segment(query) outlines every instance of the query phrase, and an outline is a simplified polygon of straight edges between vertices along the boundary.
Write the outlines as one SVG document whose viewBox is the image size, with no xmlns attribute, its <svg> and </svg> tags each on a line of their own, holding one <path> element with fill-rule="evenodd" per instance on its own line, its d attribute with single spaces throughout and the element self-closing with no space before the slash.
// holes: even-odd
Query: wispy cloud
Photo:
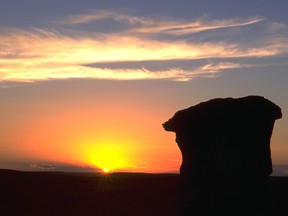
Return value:
<svg viewBox="0 0 288 216">
<path fill-rule="evenodd" d="M 130 15 L 127 11 L 128 10 L 121 9 L 115 10 L 117 9 L 113 10 L 96 10 L 90 11 L 84 14 L 78 15 L 69 16 L 60 20 L 54 22 L 57 22 L 63 24 L 73 25 L 76 24 L 85 24 L 93 22 L 102 20 L 109 19 L 120 22 L 122 22 L 130 24 L 152 25 L 156 22 L 153 19 L 149 18 L 142 17 Z"/>
<path fill-rule="evenodd" d="M 92 13 L 90 12 L 89 14 L 79 15 L 70 16 L 63 19 L 60 21 L 56 21 L 63 24 L 83 24 L 92 22 L 105 19 L 112 18 L 112 19 L 118 17 L 114 15 L 118 14 L 115 12 L 117 11 L 107 10 L 97 10 Z"/>
<path fill-rule="evenodd" d="M 98 20 L 111 19 L 130 24 L 131 28 L 118 32 L 106 33 L 78 31 L 74 29 L 72 35 L 68 32 L 35 28 L 26 29 L 0 28 L 0 81 L 30 81 L 48 79 L 86 78 L 128 80 L 135 79 L 166 79 L 186 81 L 199 77 L 213 77 L 225 70 L 254 66 L 243 63 L 235 63 L 234 59 L 273 57 L 280 55 L 287 54 L 288 47 L 287 26 L 283 24 L 279 25 L 266 21 L 262 18 L 217 20 L 200 19 L 195 21 L 184 21 L 148 18 L 133 16 L 117 11 L 107 11 L 103 10 L 84 15 L 80 15 L 67 18 L 62 24 L 77 24 L 90 23 Z M 260 37 L 249 39 L 249 43 L 241 41 L 223 39 L 213 40 L 197 40 L 181 36 L 183 35 L 215 29 L 231 28 L 252 25 L 256 23 L 262 24 L 268 35 L 260 35 Z M 122 62 L 130 62 L 131 66 L 135 62 L 160 61 L 191 61 L 207 59 L 222 59 L 227 59 L 224 61 L 218 60 L 214 63 L 204 63 L 200 66 L 183 69 L 176 65 L 167 67 L 163 64 L 160 69 L 144 68 L 138 64 L 137 67 L 109 67 L 109 63 Z M 161 37 L 162 33 L 176 36 L 172 39 Z M 90 66 L 98 63 L 106 63 L 105 67 Z M 243 34 L 241 29 L 237 29 L 238 34 Z M 151 34 L 158 35 L 158 37 L 151 36 Z M 281 30 L 281 34 L 276 33 Z"/>
<path fill-rule="evenodd" d="M 208 64 L 192 70 L 186 70 L 179 68 L 171 68 L 164 70 L 151 70 L 143 68 L 139 69 L 123 69 L 119 68 L 115 69 L 111 68 L 102 68 L 83 66 L 73 66 L 53 67 L 37 68 L 37 70 L 28 69 L 26 68 L 20 69 L 18 73 L 8 73 L 4 80 L 24 81 L 31 80 L 61 79 L 76 78 L 108 79 L 121 80 L 131 80 L 154 79 L 169 79 L 177 81 L 187 81 L 197 77 L 215 77 L 219 73 L 227 69 L 250 67 L 250 65 L 243 65 L 234 63 L 226 62 L 222 62 L 214 64 Z"/>
<path fill-rule="evenodd" d="M 256 17 L 245 19 L 239 19 L 216 20 L 212 20 L 201 18 L 192 21 L 188 20 L 181 20 L 173 19 L 169 18 L 151 17 L 150 18 L 131 15 L 124 10 L 94 10 L 82 15 L 70 16 L 58 22 L 65 24 L 85 24 L 93 22 L 102 20 L 109 19 L 119 22 L 126 23 L 131 25 L 131 32 L 146 33 L 162 33 L 179 35 L 184 34 L 188 34 L 200 32 L 209 30 L 225 28 L 238 27 L 250 25 L 260 22 L 265 19 L 261 17 Z"/>
<path fill-rule="evenodd" d="M 80 166 L 70 165 L 46 164 L 42 164 L 34 163 L 29 165 L 32 170 L 41 171 L 54 171 L 75 172 L 102 172 L 102 170 L 100 168 L 88 166 Z"/>
<path fill-rule="evenodd" d="M 152 25 L 148 25 L 132 30 L 132 31 L 140 33 L 150 33 L 148 34 L 155 33 L 161 33 L 175 35 L 179 35 L 192 34 L 210 30 L 226 28 L 238 27 L 245 26 L 257 23 L 262 21 L 265 19 L 259 18 L 251 18 L 253 19 L 243 20 L 234 19 L 228 20 L 205 20 L 201 19 L 191 22 L 171 22 L 155 23 Z"/>
</svg>

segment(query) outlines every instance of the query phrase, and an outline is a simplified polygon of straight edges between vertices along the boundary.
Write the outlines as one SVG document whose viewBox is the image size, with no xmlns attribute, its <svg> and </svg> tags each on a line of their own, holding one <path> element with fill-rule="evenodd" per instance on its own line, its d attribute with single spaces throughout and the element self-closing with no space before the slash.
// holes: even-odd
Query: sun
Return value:
<svg viewBox="0 0 288 216">
<path fill-rule="evenodd" d="M 109 169 L 105 167 L 105 168 L 102 169 L 104 173 L 109 173 L 111 171 Z"/>
<path fill-rule="evenodd" d="M 88 151 L 88 153 L 89 163 L 101 169 L 104 173 L 108 173 L 122 169 L 128 168 L 131 165 L 129 165 L 127 153 L 126 154 L 125 149 L 121 143 L 113 142 L 109 141 L 111 142 L 105 141 L 107 142 L 100 143 L 96 143 L 94 147 Z"/>
</svg>

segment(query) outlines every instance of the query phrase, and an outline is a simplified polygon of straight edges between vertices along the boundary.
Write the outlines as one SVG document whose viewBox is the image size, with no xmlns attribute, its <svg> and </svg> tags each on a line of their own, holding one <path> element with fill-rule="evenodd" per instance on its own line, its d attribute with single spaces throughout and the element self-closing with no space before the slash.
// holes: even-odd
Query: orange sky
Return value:
<svg viewBox="0 0 288 216">
<path fill-rule="evenodd" d="M 13 146 L 14 152 L 10 147 L 6 149 L 6 159 L 13 157 L 20 160 L 43 161 L 64 164 L 94 166 L 116 171 L 120 170 L 154 172 L 177 171 L 181 157 L 174 141 L 174 134 L 165 132 L 162 128 L 162 124 L 168 117 L 165 112 L 155 109 L 155 105 L 147 104 L 147 96 L 135 95 L 132 92 L 130 97 L 138 98 L 139 102 L 135 101 L 135 104 L 127 94 L 125 99 L 104 97 L 93 100 L 89 95 L 87 99 L 80 96 L 90 90 L 88 86 L 86 90 L 67 96 L 61 89 L 58 93 L 59 96 L 53 97 L 53 87 L 50 87 L 43 92 L 39 92 L 40 97 L 22 99 L 24 102 L 11 100 L 10 103 L 16 105 L 15 109 L 3 110 L 11 115 L 4 119 L 11 127 L 5 127 L 3 132 L 4 140 Z M 31 84 L 36 89 L 40 86 Z M 32 88 L 23 86 L 23 89 L 27 89 Z M 102 95 L 99 92 L 94 95 Z"/>
<path fill-rule="evenodd" d="M 2 89 L 2 96 L 5 106 L 1 105 L 2 120 L 0 136 L 1 140 L 1 150 L 2 160 L 8 160 L 24 161 L 27 165 L 36 163 L 51 164 L 65 164 L 73 166 L 88 166 L 115 171 L 148 172 L 173 172 L 178 171 L 181 161 L 181 155 L 176 143 L 174 133 L 164 131 L 161 124 L 169 119 L 176 111 L 198 103 L 205 100 L 202 95 L 191 94 L 185 95 L 178 92 L 201 92 L 200 86 L 167 81 L 113 81 L 79 80 L 68 80 L 66 81 L 49 81 L 23 84 L 15 88 Z M 287 161 L 285 122 L 281 119 L 276 122 L 271 144 L 273 161 L 284 165 Z"/>
<path fill-rule="evenodd" d="M 163 130 L 162 123 L 168 120 L 176 111 L 213 98 L 234 97 L 241 97 L 249 95 L 261 95 L 282 107 L 283 118 L 276 122 L 271 145 L 273 163 L 288 165 L 288 120 L 286 116 L 288 112 L 287 90 L 288 76 L 287 70 L 288 30 L 287 1 L 277 1 L 253 2 L 253 8 L 250 1 L 221 2 L 212 0 L 200 1 L 185 0 L 176 3 L 172 0 L 160 1 L 104 1 L 93 0 L 73 1 L 62 0 L 60 5 L 58 1 L 10 0 L 0 5 L 0 168 L 31 169 L 31 165 L 44 169 L 65 164 L 69 166 L 89 166 L 112 171 L 177 172 L 181 162 L 180 152 L 174 140 L 176 135 Z"/>
</svg>

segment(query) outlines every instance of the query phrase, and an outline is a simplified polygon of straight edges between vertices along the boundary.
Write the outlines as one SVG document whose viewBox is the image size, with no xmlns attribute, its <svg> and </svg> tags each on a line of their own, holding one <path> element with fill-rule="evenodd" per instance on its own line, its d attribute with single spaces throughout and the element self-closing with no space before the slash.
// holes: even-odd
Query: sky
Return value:
<svg viewBox="0 0 288 216">
<path fill-rule="evenodd" d="M 142 1 L 128 0 L 118 1 L 80 0 L 0 0 L 0 149 L 0 168 L 25 170 L 112 171 L 145 172 L 177 172 L 181 163 L 181 154 L 175 142 L 175 134 L 163 130 L 162 123 L 168 120 L 177 111 L 214 98 L 239 97 L 250 95 L 260 95 L 272 101 L 282 108 L 283 118 L 276 121 L 271 141 L 272 160 L 277 174 L 288 175 L 288 119 L 286 115 L 288 111 L 288 71 L 288 0 L 247 1 L 216 0 L 150 0 Z"/>
</svg>

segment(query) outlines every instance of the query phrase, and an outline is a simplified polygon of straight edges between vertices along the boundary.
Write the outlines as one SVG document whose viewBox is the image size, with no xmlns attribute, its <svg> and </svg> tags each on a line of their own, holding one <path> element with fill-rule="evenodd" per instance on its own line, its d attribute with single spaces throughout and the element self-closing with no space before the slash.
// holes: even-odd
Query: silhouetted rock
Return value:
<svg viewBox="0 0 288 216">
<path fill-rule="evenodd" d="M 173 117 L 163 124 L 165 131 L 172 131 L 176 133 L 176 141 L 181 151 L 183 160 L 180 170 L 181 175 L 183 178 L 183 190 L 186 195 L 186 204 L 195 203 L 193 211 L 197 213 L 196 209 L 203 213 L 202 210 L 213 211 L 217 208 L 221 212 L 225 207 L 227 212 L 227 208 L 231 207 L 231 211 L 241 202 L 246 199 L 247 208 L 252 203 L 259 203 L 259 199 L 265 194 L 266 182 L 267 177 L 272 173 L 272 164 L 270 148 L 270 140 L 272 133 L 275 120 L 282 117 L 281 109 L 271 101 L 259 96 L 249 96 L 240 98 L 219 98 L 210 100 L 177 112 Z M 209 208 L 206 207 L 209 202 Z"/>
</svg>

